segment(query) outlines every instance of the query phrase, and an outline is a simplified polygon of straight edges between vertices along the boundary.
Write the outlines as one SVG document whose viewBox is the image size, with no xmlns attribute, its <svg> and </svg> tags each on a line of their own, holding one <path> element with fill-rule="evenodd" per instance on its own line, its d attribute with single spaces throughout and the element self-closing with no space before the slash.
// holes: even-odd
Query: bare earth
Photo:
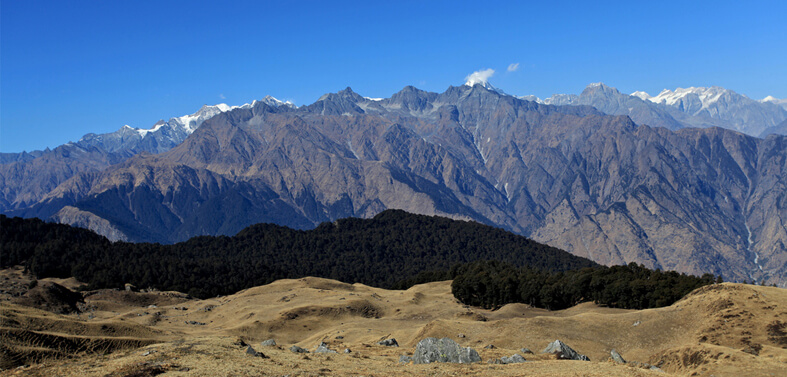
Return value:
<svg viewBox="0 0 787 377">
<path fill-rule="evenodd" d="M 305 376 L 334 375 L 371 376 L 463 376 L 661 376 L 670 375 L 725 376 L 786 376 L 787 367 L 787 290 L 777 288 L 727 283 L 701 288 L 670 307 L 646 310 L 627 310 L 604 308 L 589 304 L 552 312 L 515 303 L 493 311 L 464 306 L 452 296 L 449 281 L 418 285 L 406 291 L 387 290 L 317 278 L 283 280 L 242 291 L 234 295 L 205 300 L 192 299 L 177 292 L 142 293 L 107 290 L 89 292 L 80 313 L 61 315 L 16 304 L 11 282 L 23 279 L 20 270 L 0 271 L 0 369 L 0 376 L 156 376 Z M 473 364 L 399 364 L 399 356 L 413 353 L 416 343 L 426 337 L 447 337 L 477 350 L 485 362 Z M 558 338 L 593 361 L 560 361 L 539 351 Z M 312 351 L 322 341 L 339 354 L 296 354 L 288 350 L 294 344 Z M 658 372 L 633 364 L 617 364 L 608 359 L 611 349 L 616 349 L 626 360 L 660 366 Z M 485 361 L 519 353 L 529 361 L 523 364 L 493 365 Z M 269 358 L 249 356 L 240 341 L 247 343 Z M 389 337 L 395 338 L 401 347 L 384 347 L 375 343 Z M 261 341 L 272 338 L 279 344 L 275 347 L 260 346 Z M 23 359 L 29 364 L 18 368 L 12 362 Z M 522 354 L 520 348 L 531 348 L 536 354 Z M 79 285 L 72 280 L 58 280 L 62 284 Z"/>
</svg>

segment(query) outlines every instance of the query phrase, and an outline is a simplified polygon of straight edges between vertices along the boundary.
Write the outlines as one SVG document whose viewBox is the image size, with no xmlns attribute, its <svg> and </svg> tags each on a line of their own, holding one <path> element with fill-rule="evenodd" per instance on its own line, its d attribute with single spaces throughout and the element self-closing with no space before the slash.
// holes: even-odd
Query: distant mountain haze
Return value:
<svg viewBox="0 0 787 377">
<path fill-rule="evenodd" d="M 174 243 L 199 235 L 232 235 L 252 223 L 269 222 L 305 230 L 342 217 L 371 217 L 385 209 L 471 220 L 504 228 L 606 265 L 639 262 L 646 266 L 696 274 L 713 273 L 732 281 L 753 280 L 784 286 L 787 279 L 787 241 L 785 191 L 787 181 L 785 137 L 776 135 L 760 138 L 716 126 L 725 125 L 755 132 L 772 126 L 749 123 L 752 119 L 772 119 L 778 125 L 784 122 L 784 109 L 767 101 L 753 103 L 780 109 L 772 113 L 738 110 L 734 103 L 738 97 L 726 91 L 718 96 L 727 100 L 690 113 L 690 99 L 684 99 L 683 110 L 674 107 L 673 94 L 664 92 L 660 104 L 647 97 L 623 94 L 603 84 L 593 84 L 577 96 L 558 96 L 539 102 L 504 94 L 484 81 L 432 93 L 409 86 L 387 98 L 372 100 L 347 89 L 325 95 L 312 104 L 299 107 L 266 100 L 216 113 L 199 124 L 176 146 L 153 149 L 152 142 L 133 148 L 121 145 L 136 134 L 142 139 L 168 128 L 162 123 L 142 136 L 140 130 L 121 130 L 101 140 L 113 140 L 115 146 L 72 143 L 36 155 L 5 157 L 0 168 L 0 210 L 9 215 L 33 216 L 89 228 L 116 240 Z"/>
</svg>

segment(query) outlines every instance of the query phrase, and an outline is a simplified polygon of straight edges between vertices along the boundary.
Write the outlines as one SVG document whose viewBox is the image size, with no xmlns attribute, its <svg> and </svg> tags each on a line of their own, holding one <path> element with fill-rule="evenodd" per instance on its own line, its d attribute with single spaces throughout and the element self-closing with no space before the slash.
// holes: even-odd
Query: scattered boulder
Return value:
<svg viewBox="0 0 787 377">
<path fill-rule="evenodd" d="M 520 351 L 524 354 L 533 354 L 533 352 L 528 348 L 522 348 Z"/>
<path fill-rule="evenodd" d="M 339 352 L 329 349 L 327 344 L 323 342 L 321 342 L 316 348 L 314 351 L 314 353 L 337 353 Z"/>
<path fill-rule="evenodd" d="M 262 342 L 261 341 L 261 346 L 275 346 L 277 345 L 274 339 L 269 339 Z"/>
<path fill-rule="evenodd" d="M 626 362 L 620 354 L 614 349 L 610 351 L 610 353 L 612 360 L 618 363 L 620 363 L 625 364 Z"/>
<path fill-rule="evenodd" d="M 411 356 L 405 355 L 401 355 L 399 359 L 399 363 L 405 364 L 409 363 L 413 361 L 413 359 Z"/>
<path fill-rule="evenodd" d="M 192 321 L 183 321 L 187 324 L 192 325 L 196 325 L 203 326 L 207 324 L 205 323 L 196 321 L 190 320 Z"/>
<path fill-rule="evenodd" d="M 481 362 L 481 358 L 475 350 L 469 347 L 462 347 L 450 338 L 445 338 L 439 339 L 430 337 L 422 340 L 417 344 L 415 352 L 413 356 L 413 360 L 415 364 L 424 364 L 436 362 L 465 363 Z"/>
<path fill-rule="evenodd" d="M 555 354 L 558 359 L 569 360 L 575 360 L 590 361 L 590 359 L 586 356 L 578 353 L 560 340 L 556 340 L 549 344 L 541 353 L 548 353 Z"/>
<path fill-rule="evenodd" d="M 265 358 L 269 358 L 267 356 L 262 353 L 255 350 L 250 346 L 249 345 L 246 349 L 246 354 L 250 356 Z"/>
<path fill-rule="evenodd" d="M 497 347 L 491 344 L 488 345 L 483 348 L 486 349 L 494 349 Z"/>
<path fill-rule="evenodd" d="M 290 347 L 290 351 L 296 353 L 309 353 L 309 351 L 296 345 L 292 345 L 294 346 Z"/>
<path fill-rule="evenodd" d="M 390 347 L 399 347 L 399 345 L 395 338 L 388 338 L 390 339 L 385 339 L 381 341 L 380 341 L 376 344 Z"/>
<path fill-rule="evenodd" d="M 500 358 L 501 363 L 504 364 L 509 364 L 522 363 L 526 362 L 526 359 L 522 356 L 518 354 L 515 354 L 509 357 L 504 357 Z"/>
</svg>

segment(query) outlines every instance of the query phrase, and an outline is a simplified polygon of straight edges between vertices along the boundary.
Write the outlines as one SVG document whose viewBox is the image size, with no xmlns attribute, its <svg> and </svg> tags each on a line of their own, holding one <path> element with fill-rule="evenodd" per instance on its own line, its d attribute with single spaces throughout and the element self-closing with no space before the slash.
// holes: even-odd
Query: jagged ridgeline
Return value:
<svg viewBox="0 0 787 377">
<path fill-rule="evenodd" d="M 266 284 L 278 279 L 315 276 L 382 287 L 404 287 L 415 282 L 451 278 L 451 268 L 465 263 L 482 260 L 496 260 L 518 267 L 526 266 L 541 271 L 556 272 L 599 266 L 591 261 L 497 228 L 476 223 L 437 217 L 410 214 L 400 210 L 387 210 L 370 219 L 344 219 L 322 224 L 313 230 L 303 231 L 270 224 L 260 224 L 249 227 L 232 237 L 201 236 L 173 245 L 112 242 L 87 230 L 30 219 L 0 217 L 0 264 L 3 268 L 22 263 L 39 278 L 73 276 L 95 288 L 122 287 L 126 282 L 141 287 L 181 291 L 201 298 L 233 293 L 246 288 Z"/>
</svg>

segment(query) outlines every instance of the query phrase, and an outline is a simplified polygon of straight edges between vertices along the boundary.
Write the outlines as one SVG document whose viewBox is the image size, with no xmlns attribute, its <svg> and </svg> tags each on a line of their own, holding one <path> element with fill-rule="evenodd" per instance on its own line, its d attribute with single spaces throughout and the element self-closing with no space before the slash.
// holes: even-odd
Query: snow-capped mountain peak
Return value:
<svg viewBox="0 0 787 377">
<path fill-rule="evenodd" d="M 268 95 L 262 99 L 261 102 L 273 107 L 290 106 L 294 107 L 294 104 L 290 101 L 282 101 L 272 96 Z M 257 101 L 255 100 L 252 104 L 252 107 Z"/>
<path fill-rule="evenodd" d="M 637 97 L 643 100 L 648 100 L 651 98 L 652 98 L 647 92 L 641 91 L 636 91 L 632 93 L 631 96 Z"/>
<path fill-rule="evenodd" d="M 700 87 L 678 88 L 674 90 L 665 89 L 656 96 L 647 98 L 652 102 L 657 103 L 663 103 L 667 105 L 674 106 L 678 104 L 683 100 L 690 97 L 698 99 L 701 103 L 703 109 L 719 101 L 720 98 L 726 94 L 729 95 L 740 95 L 730 90 L 715 86 L 710 87 Z"/>
<path fill-rule="evenodd" d="M 787 110 L 787 99 L 779 99 L 772 96 L 768 96 L 763 99 L 758 101 L 758 102 L 763 103 L 772 103 L 777 105 Z"/>
</svg>

